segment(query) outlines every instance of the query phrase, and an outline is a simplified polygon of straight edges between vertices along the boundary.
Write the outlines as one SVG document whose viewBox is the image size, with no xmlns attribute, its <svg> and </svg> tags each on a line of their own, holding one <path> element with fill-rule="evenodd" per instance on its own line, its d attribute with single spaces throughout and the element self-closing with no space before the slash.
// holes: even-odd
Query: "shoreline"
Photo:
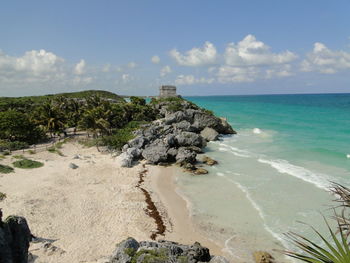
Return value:
<svg viewBox="0 0 350 263">
<path fill-rule="evenodd" d="M 177 173 L 177 167 L 173 166 L 166 167 L 148 166 L 149 172 L 148 176 L 146 178 L 146 184 L 152 193 L 153 192 L 152 196 L 153 200 L 160 211 L 167 225 L 167 229 L 164 236 L 157 236 L 161 239 L 165 239 L 185 244 L 193 244 L 194 242 L 198 242 L 202 245 L 209 248 L 212 255 L 229 256 L 223 252 L 224 247 L 216 243 L 205 236 L 201 232 L 195 225 L 191 217 L 188 201 L 178 192 L 175 180 L 179 176 Z"/>
</svg>

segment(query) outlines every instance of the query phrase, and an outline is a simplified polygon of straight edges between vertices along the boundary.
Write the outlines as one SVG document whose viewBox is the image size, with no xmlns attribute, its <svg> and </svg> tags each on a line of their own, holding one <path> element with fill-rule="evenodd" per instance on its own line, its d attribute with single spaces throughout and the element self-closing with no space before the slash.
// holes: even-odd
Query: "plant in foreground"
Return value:
<svg viewBox="0 0 350 263">
<path fill-rule="evenodd" d="M 335 201 L 341 204 L 333 209 L 334 213 L 333 219 L 335 219 L 337 224 L 337 230 L 332 230 L 325 218 L 325 220 L 330 236 L 329 240 L 312 226 L 311 227 L 317 235 L 325 244 L 322 246 L 299 234 L 292 232 L 286 234 L 287 238 L 297 247 L 305 253 L 299 253 L 286 250 L 282 252 L 286 255 L 310 263 L 350 263 L 350 245 L 348 239 L 350 235 L 350 215 L 347 209 L 350 208 L 350 189 L 338 184 L 334 183 L 330 190 L 337 198 Z M 336 212 L 338 208 L 341 208 L 341 213 Z"/>
<path fill-rule="evenodd" d="M 13 162 L 13 166 L 17 168 L 27 169 L 38 168 L 43 166 L 44 164 L 40 162 L 31 160 L 29 159 L 24 159 L 20 160 Z"/>
</svg>

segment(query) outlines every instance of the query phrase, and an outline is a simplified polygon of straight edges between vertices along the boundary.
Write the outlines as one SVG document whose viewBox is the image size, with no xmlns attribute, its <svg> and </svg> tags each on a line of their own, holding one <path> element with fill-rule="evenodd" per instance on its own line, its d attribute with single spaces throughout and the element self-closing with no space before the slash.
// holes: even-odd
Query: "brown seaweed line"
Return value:
<svg viewBox="0 0 350 263">
<path fill-rule="evenodd" d="M 160 214 L 151 197 L 151 196 L 147 190 L 141 187 L 141 186 L 144 181 L 144 176 L 147 171 L 148 170 L 143 170 L 143 171 L 139 173 L 139 180 L 137 185 L 135 186 L 138 188 L 142 191 L 145 197 L 145 201 L 147 205 L 147 209 L 145 209 L 146 214 L 152 218 L 153 218 L 156 224 L 157 228 L 156 232 L 152 233 L 150 237 L 152 240 L 156 240 L 157 235 L 163 235 L 163 237 L 166 230 L 166 227 Z M 145 168 L 145 165 L 142 166 Z"/>
</svg>

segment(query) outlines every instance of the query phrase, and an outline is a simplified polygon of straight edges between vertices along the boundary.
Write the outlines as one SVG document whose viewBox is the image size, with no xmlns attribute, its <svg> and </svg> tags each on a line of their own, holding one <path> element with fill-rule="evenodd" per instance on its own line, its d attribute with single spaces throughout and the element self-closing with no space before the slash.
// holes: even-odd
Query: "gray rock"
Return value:
<svg viewBox="0 0 350 263">
<path fill-rule="evenodd" d="M 118 159 L 121 166 L 122 167 L 132 167 L 133 157 L 134 156 L 132 156 L 126 152 L 125 152 L 121 154 L 120 154 L 117 159 Z"/>
<path fill-rule="evenodd" d="M 178 149 L 174 148 L 169 148 L 167 152 L 170 157 L 173 157 L 173 160 L 175 160 L 175 157 L 178 153 Z"/>
<path fill-rule="evenodd" d="M 201 136 L 195 133 L 191 132 L 181 132 L 180 134 L 175 137 L 178 145 L 181 146 L 196 146 L 201 148 L 206 146 L 206 142 L 204 138 Z"/>
<path fill-rule="evenodd" d="M 74 155 L 73 159 L 80 159 L 80 155 L 76 154 L 77 155 Z"/>
<path fill-rule="evenodd" d="M 165 143 L 160 142 L 156 142 L 151 144 L 142 151 L 142 155 L 144 159 L 145 159 L 151 163 L 156 164 L 160 162 L 166 162 L 168 159 L 168 154 L 167 152 L 169 147 L 164 144 Z"/>
<path fill-rule="evenodd" d="M 28 263 L 28 253 L 29 243 L 32 238 L 32 236 L 25 218 L 17 216 L 8 216 L 4 222 L 1 221 L 2 213 L 0 210 L 0 258 L 1 262 L 10 263 Z"/>
<path fill-rule="evenodd" d="M 229 263 L 229 262 L 225 257 L 221 256 L 213 256 L 209 262 L 212 263 Z"/>
<path fill-rule="evenodd" d="M 70 163 L 69 166 L 69 168 L 73 169 L 77 169 L 79 166 L 73 163 Z"/>
<path fill-rule="evenodd" d="M 139 247 L 139 243 L 134 239 L 129 237 L 129 238 L 125 240 L 118 244 L 116 249 L 113 253 L 110 259 L 110 263 L 130 263 L 133 255 L 135 254 Z"/>
<path fill-rule="evenodd" d="M 173 124 L 173 127 L 176 129 L 184 131 L 191 131 L 194 129 L 191 129 L 191 125 L 188 121 L 184 120 L 183 121 L 176 123 Z"/>
<path fill-rule="evenodd" d="M 178 152 L 175 158 L 177 163 L 195 163 L 196 161 L 196 153 L 184 147 L 180 147 L 178 150 Z"/>
<path fill-rule="evenodd" d="M 140 137 L 137 137 L 129 141 L 128 144 L 130 147 L 134 147 L 139 149 L 143 147 L 144 145 L 148 143 L 148 139 L 143 136 L 138 136 Z"/>
<path fill-rule="evenodd" d="M 170 147 L 175 145 L 176 143 L 175 135 L 173 134 L 169 134 L 165 136 L 164 141 L 165 144 L 170 146 Z"/>
<path fill-rule="evenodd" d="M 126 151 L 127 154 L 131 156 L 133 160 L 135 160 L 139 158 L 141 156 L 142 150 L 139 149 L 134 147 L 130 147 L 132 148 L 128 148 Z"/>
<path fill-rule="evenodd" d="M 219 133 L 215 130 L 214 129 L 209 127 L 205 127 L 201 132 L 200 134 L 202 137 L 208 141 L 214 141 L 218 139 L 219 135 Z"/>
</svg>

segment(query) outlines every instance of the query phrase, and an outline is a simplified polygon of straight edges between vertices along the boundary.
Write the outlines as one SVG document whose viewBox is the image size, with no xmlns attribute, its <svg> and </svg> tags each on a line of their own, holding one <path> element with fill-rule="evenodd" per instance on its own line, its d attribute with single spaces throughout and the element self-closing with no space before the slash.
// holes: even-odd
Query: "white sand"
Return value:
<svg viewBox="0 0 350 263">
<path fill-rule="evenodd" d="M 146 206 L 143 195 L 140 190 L 135 187 L 138 181 L 138 172 L 143 168 L 139 165 L 133 168 L 120 168 L 111 155 L 98 153 L 95 148 L 84 148 L 78 144 L 66 143 L 62 150 L 64 157 L 45 151 L 32 155 L 24 154 L 29 158 L 43 162 L 45 167 L 33 169 L 15 169 L 15 173 L 5 174 L 0 174 L 0 192 L 6 193 L 7 197 L 4 201 L 0 202 L 5 217 L 11 214 L 24 216 L 27 220 L 33 234 L 41 239 L 54 240 L 53 245 L 57 247 L 56 251 L 45 250 L 42 242 L 31 244 L 30 251 L 34 256 L 36 263 L 45 262 L 95 262 L 100 259 L 111 254 L 116 244 L 130 235 L 139 240 L 148 240 L 151 232 L 155 229 L 154 221 L 144 213 Z M 1 164 L 8 164 L 16 160 L 8 156 L 5 160 L 1 160 Z M 68 168 L 70 163 L 74 163 L 80 167 L 76 169 Z M 72 159 L 77 153 L 81 159 Z"/>
</svg>

